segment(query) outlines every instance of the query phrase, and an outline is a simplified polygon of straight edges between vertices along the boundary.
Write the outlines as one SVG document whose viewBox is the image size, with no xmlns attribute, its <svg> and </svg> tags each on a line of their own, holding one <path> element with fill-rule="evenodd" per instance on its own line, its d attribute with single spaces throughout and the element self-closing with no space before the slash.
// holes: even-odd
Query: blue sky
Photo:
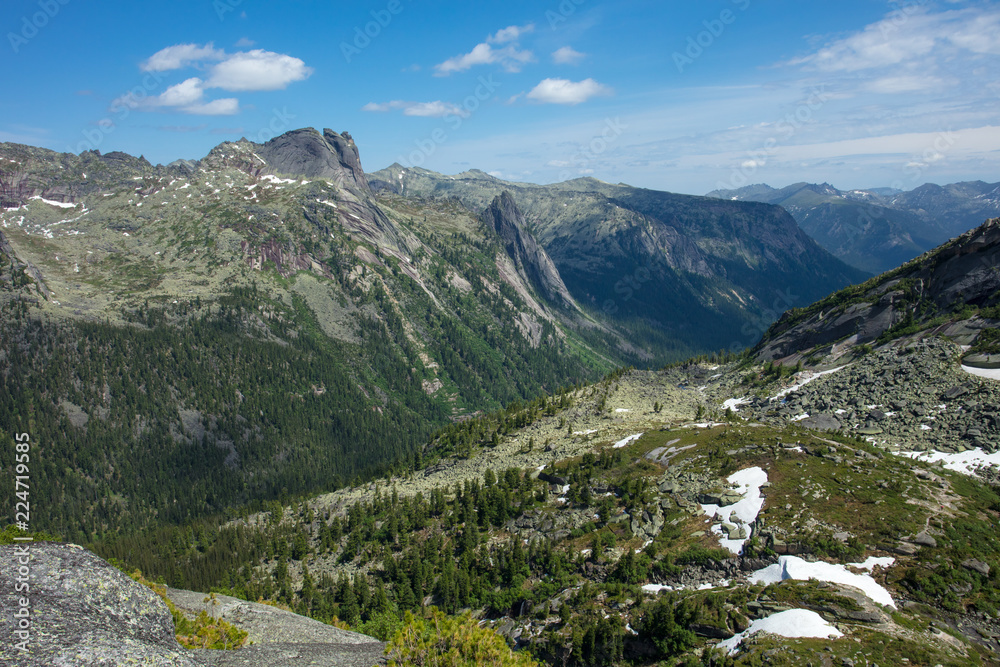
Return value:
<svg viewBox="0 0 1000 667">
<path fill-rule="evenodd" d="M 781 186 L 798 181 L 829 182 L 841 188 L 893 186 L 909 190 L 925 182 L 1000 181 L 1000 3 L 956 0 L 851 0 L 809 3 L 773 0 L 652 1 L 547 0 L 468 3 L 427 0 L 373 0 L 368 2 L 225 0 L 146 2 L 62 0 L 5 0 L 2 12 L 0 139 L 74 152 L 92 148 L 142 154 L 155 163 L 203 156 L 217 143 L 243 137 L 258 141 L 304 125 L 352 132 L 368 172 L 398 162 L 451 174 L 475 167 L 508 179 L 546 183 L 586 175 L 609 181 L 693 194 L 758 182 Z"/>
</svg>

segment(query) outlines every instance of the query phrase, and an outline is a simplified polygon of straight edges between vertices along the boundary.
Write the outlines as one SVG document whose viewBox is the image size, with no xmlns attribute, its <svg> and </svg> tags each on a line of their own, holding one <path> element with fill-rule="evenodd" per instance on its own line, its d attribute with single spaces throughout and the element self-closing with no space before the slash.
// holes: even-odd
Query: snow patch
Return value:
<svg viewBox="0 0 1000 667">
<path fill-rule="evenodd" d="M 847 365 L 821 372 L 803 371 L 796 375 L 797 381 L 792 385 L 782 390 L 771 399 L 772 401 L 777 400 L 787 395 L 800 389 L 811 382 L 825 375 L 835 373 L 847 367 Z"/>
<path fill-rule="evenodd" d="M 733 514 L 740 523 L 745 524 L 748 540 L 752 533 L 752 525 L 765 503 L 760 491 L 761 486 L 767 482 L 767 474 L 761 467 L 753 467 L 735 472 L 728 477 L 726 481 L 737 486 L 736 490 L 744 496 L 741 500 L 731 505 L 722 507 L 712 504 L 702 504 L 701 508 L 709 518 L 716 518 L 721 521 L 728 522 Z M 726 537 L 722 537 L 723 529 L 721 525 L 717 524 L 712 527 L 712 531 L 720 536 L 719 541 L 722 546 L 735 554 L 740 554 L 746 539 L 730 539 Z"/>
<path fill-rule="evenodd" d="M 727 410 L 731 410 L 734 412 L 739 412 L 739 407 L 746 404 L 750 403 L 750 399 L 747 397 L 743 397 L 739 398 L 730 398 L 723 402 L 722 407 L 723 411 Z"/>
<path fill-rule="evenodd" d="M 1000 380 L 1000 369 L 992 369 L 976 368 L 964 365 L 960 368 L 967 373 L 980 377 L 996 380 Z"/>
<path fill-rule="evenodd" d="M 641 587 L 643 591 L 653 594 L 657 594 L 663 591 L 672 591 L 675 589 L 673 587 L 668 585 L 652 584 L 646 584 Z"/>
<path fill-rule="evenodd" d="M 61 208 L 75 208 L 78 204 L 59 202 L 45 199 L 38 195 L 28 198 L 31 200 L 39 200 L 44 203 L 49 205 L 54 206 Z"/>
<path fill-rule="evenodd" d="M 644 433 L 639 433 L 637 434 L 631 435 L 617 442 L 612 447 L 616 449 L 623 448 L 629 444 L 641 438 Z"/>
<path fill-rule="evenodd" d="M 852 573 L 844 565 L 828 563 L 820 561 L 810 563 L 796 556 L 781 556 L 778 563 L 754 572 L 749 578 L 750 582 L 769 584 L 791 579 L 807 581 L 811 579 L 850 586 L 862 590 L 869 598 L 878 603 L 895 609 L 896 606 L 889 592 L 875 581 L 871 576 Z"/>
<path fill-rule="evenodd" d="M 719 647 L 727 649 L 730 655 L 737 653 L 739 645 L 746 638 L 761 631 L 787 638 L 838 638 L 844 635 L 814 611 L 799 609 L 792 609 L 771 615 L 765 618 L 753 621 L 747 630 L 719 643 Z"/>
<path fill-rule="evenodd" d="M 946 469 L 969 475 L 974 475 L 978 467 L 1000 465 L 1000 451 L 989 455 L 980 447 L 972 450 L 960 453 L 947 453 L 934 450 L 927 452 L 898 452 L 898 455 L 931 463 L 943 462 Z"/>
<path fill-rule="evenodd" d="M 877 557 L 871 556 L 861 563 L 848 563 L 848 566 L 853 568 L 864 569 L 872 573 L 874 567 L 888 568 L 895 563 L 895 558 L 891 557 Z"/>
<path fill-rule="evenodd" d="M 261 180 L 266 180 L 272 183 L 277 184 L 285 184 L 294 183 L 297 179 L 282 179 L 276 176 L 269 174 L 267 174 L 263 176 L 262 175 Z"/>
</svg>

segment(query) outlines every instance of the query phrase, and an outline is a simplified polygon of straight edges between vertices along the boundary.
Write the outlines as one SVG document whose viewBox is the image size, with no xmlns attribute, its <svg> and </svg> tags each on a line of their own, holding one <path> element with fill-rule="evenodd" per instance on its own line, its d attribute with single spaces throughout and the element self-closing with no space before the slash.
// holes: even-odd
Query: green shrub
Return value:
<svg viewBox="0 0 1000 667">
<path fill-rule="evenodd" d="M 389 667 L 401 667 L 405 665 L 420 665 L 424 667 L 537 667 L 538 663 L 526 654 L 513 652 L 507 645 L 503 638 L 488 629 L 482 628 L 467 614 L 460 617 L 450 617 L 431 607 L 429 618 L 418 618 L 407 612 L 404 624 L 386 648 Z"/>
</svg>

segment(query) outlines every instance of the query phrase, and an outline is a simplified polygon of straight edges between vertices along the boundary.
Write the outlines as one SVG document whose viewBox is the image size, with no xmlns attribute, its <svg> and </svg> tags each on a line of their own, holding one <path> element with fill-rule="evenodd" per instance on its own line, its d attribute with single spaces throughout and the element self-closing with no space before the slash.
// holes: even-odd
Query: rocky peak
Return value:
<svg viewBox="0 0 1000 667">
<path fill-rule="evenodd" d="M 256 151 L 267 163 L 267 170 L 274 174 L 328 179 L 359 190 L 370 192 L 369 183 L 362 167 L 357 147 L 349 132 L 339 133 L 324 128 L 322 134 L 313 128 L 303 128 L 285 133 L 261 145 Z"/>
<path fill-rule="evenodd" d="M 484 220 L 500 237 L 505 245 L 506 250 L 526 279 L 552 303 L 568 307 L 573 304 L 572 298 L 552 260 L 527 228 L 525 217 L 516 204 L 510 192 L 504 191 L 493 200 L 484 213 Z"/>
</svg>

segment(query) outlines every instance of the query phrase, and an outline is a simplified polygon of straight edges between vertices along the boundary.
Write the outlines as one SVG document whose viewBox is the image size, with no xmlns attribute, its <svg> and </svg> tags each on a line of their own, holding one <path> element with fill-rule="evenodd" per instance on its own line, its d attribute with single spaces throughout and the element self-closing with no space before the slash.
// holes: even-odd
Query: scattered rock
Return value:
<svg viewBox="0 0 1000 667">
<path fill-rule="evenodd" d="M 962 566 L 968 569 L 976 572 L 984 576 L 989 576 L 991 569 L 988 564 L 976 559 L 968 559 L 962 562 Z"/>
</svg>

